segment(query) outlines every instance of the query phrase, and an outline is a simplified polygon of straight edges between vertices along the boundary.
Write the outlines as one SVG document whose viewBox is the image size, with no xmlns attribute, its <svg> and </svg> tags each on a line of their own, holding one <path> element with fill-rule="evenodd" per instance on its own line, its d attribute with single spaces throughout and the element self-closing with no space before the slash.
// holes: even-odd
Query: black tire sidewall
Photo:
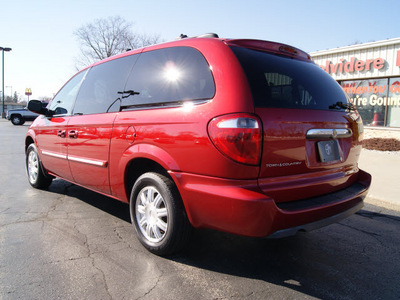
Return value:
<svg viewBox="0 0 400 300">
<path fill-rule="evenodd" d="M 168 254 L 174 251 L 176 240 L 179 240 L 180 231 L 179 224 L 179 217 L 182 213 L 180 203 L 180 198 L 174 185 L 170 179 L 158 173 L 145 173 L 137 179 L 132 189 L 130 200 L 130 212 L 132 224 L 133 224 L 140 242 L 151 252 L 158 255 L 163 255 Z M 165 202 L 168 212 L 168 228 L 166 234 L 162 240 L 158 242 L 149 241 L 142 233 L 139 227 L 136 217 L 136 203 L 138 195 L 142 189 L 150 186 L 154 187 L 162 196 Z"/>
<path fill-rule="evenodd" d="M 23 124 L 23 120 L 21 116 L 17 115 L 14 115 L 10 117 L 12 124 L 17 125 L 21 125 Z M 18 122 L 16 122 L 15 123 L 14 118 L 18 118 Z"/>
<path fill-rule="evenodd" d="M 52 178 L 43 173 L 43 170 L 41 162 L 38 153 L 37 149 L 35 145 L 36 144 L 30 144 L 27 149 L 26 154 L 25 162 L 26 164 L 26 169 L 28 177 L 28 180 L 31 186 L 35 188 L 41 189 L 46 188 L 51 184 L 52 180 Z M 29 156 L 31 152 L 34 152 L 37 158 L 38 162 L 38 175 L 35 181 L 33 182 L 31 181 L 29 171 L 28 162 Z"/>
</svg>

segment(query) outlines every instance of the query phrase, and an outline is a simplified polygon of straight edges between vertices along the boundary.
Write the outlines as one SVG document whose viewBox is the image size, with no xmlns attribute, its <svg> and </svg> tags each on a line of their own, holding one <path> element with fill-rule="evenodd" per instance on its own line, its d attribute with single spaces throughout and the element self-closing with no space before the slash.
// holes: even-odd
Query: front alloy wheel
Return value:
<svg viewBox="0 0 400 300">
<path fill-rule="evenodd" d="M 31 183 L 35 183 L 37 181 L 39 170 L 39 159 L 35 152 L 34 151 L 30 151 L 28 155 L 28 163 L 27 168 L 28 172 L 29 180 Z"/>
<path fill-rule="evenodd" d="M 29 182 L 33 187 L 41 189 L 47 188 L 51 183 L 53 178 L 47 174 L 44 173 L 41 164 L 38 154 L 36 146 L 34 144 L 30 144 L 27 149 L 26 154 L 26 166 L 28 177 Z"/>
</svg>

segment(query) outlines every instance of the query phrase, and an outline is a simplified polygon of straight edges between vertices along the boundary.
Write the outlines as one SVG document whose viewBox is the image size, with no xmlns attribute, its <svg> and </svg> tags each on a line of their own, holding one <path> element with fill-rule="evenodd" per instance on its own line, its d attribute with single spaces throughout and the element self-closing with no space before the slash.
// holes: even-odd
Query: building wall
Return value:
<svg viewBox="0 0 400 300">
<path fill-rule="evenodd" d="M 400 38 L 382 41 L 355 45 L 310 53 L 316 63 L 338 81 L 349 96 L 351 102 L 356 106 L 364 120 L 364 124 L 368 126 L 400 127 Z"/>
<path fill-rule="evenodd" d="M 367 78 L 392 77 L 400 76 L 400 38 L 398 38 L 389 40 L 356 45 L 328 50 L 310 53 L 315 63 L 322 67 L 327 72 L 327 63 L 329 66 L 329 72 L 335 80 L 343 80 Z M 362 67 L 362 63 L 358 63 L 358 68 L 363 70 L 349 70 L 347 67 L 355 64 L 359 61 L 364 62 L 364 67 Z M 378 59 L 383 59 L 382 63 L 377 62 Z M 374 68 L 374 61 L 376 65 L 381 68 Z M 367 68 L 367 62 L 369 62 L 369 66 Z"/>
</svg>

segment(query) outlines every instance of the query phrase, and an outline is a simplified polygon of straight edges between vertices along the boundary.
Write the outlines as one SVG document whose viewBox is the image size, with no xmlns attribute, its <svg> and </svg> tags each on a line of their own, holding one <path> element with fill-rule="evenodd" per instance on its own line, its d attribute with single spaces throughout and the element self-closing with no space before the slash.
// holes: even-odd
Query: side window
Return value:
<svg viewBox="0 0 400 300">
<path fill-rule="evenodd" d="M 134 91 L 131 96 L 123 98 L 123 105 L 155 105 L 164 103 L 179 102 L 187 100 L 209 99 L 213 97 L 215 92 L 215 86 L 210 67 L 201 53 L 194 48 L 186 47 L 173 47 L 146 52 L 141 54 L 126 84 L 125 91 Z"/>
<path fill-rule="evenodd" d="M 69 80 L 61 89 L 53 99 L 50 104 L 49 109 L 55 111 L 55 115 L 59 115 L 63 114 L 64 115 L 71 114 L 73 105 L 80 87 L 83 79 L 87 71 L 82 71 Z"/>
<path fill-rule="evenodd" d="M 128 76 L 131 70 L 133 65 L 137 59 L 138 55 L 132 55 L 117 59 L 116 59 L 96 65 L 89 70 L 82 85 L 77 98 L 73 112 L 76 114 L 93 114 L 119 110 L 120 103 L 119 100 L 122 95 L 117 92 L 122 92 Z"/>
</svg>

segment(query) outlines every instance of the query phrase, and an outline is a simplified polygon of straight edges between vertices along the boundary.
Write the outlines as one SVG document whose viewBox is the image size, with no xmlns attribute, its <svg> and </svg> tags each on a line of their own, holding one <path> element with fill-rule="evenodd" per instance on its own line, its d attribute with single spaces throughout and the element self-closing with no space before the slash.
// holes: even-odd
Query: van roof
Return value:
<svg viewBox="0 0 400 300">
<path fill-rule="evenodd" d="M 259 40 L 255 39 L 239 39 L 219 38 L 218 34 L 212 33 L 207 33 L 202 35 L 191 37 L 182 34 L 174 41 L 170 41 L 148 46 L 141 48 L 131 50 L 105 59 L 97 62 L 87 67 L 88 68 L 105 62 L 111 60 L 131 55 L 140 53 L 144 51 L 153 50 L 159 49 L 165 46 L 175 46 L 182 42 L 187 45 L 189 41 L 204 39 L 208 39 L 217 40 L 224 43 L 229 46 L 235 46 L 247 48 L 262 51 L 268 52 L 293 58 L 312 62 L 311 56 L 305 52 L 299 49 L 289 45 L 270 41 Z"/>
</svg>

